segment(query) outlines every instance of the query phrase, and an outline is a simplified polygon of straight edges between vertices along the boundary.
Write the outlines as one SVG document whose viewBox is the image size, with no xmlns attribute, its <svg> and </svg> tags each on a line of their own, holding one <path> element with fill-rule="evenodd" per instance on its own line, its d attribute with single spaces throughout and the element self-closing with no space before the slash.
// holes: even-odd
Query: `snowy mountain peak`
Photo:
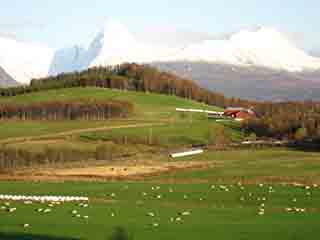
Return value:
<svg viewBox="0 0 320 240">
<path fill-rule="evenodd" d="M 316 70 L 320 69 L 320 58 L 312 57 L 297 47 L 282 33 L 272 28 L 264 27 L 242 30 L 227 37 L 222 39 L 215 39 L 201 40 L 184 45 L 171 47 L 163 45 L 149 43 L 143 40 L 137 38 L 122 24 L 116 21 L 112 20 L 107 22 L 91 43 L 88 48 L 74 47 L 61 49 L 55 52 L 51 49 L 33 44 L 24 43 L 5 37 L 0 37 L 0 66 L 4 68 L 14 79 L 21 83 L 28 83 L 33 78 L 43 77 L 47 75 L 54 75 L 64 72 L 80 71 L 89 67 L 98 66 L 116 65 L 126 62 L 146 63 L 161 62 L 177 62 L 182 61 L 215 63 L 249 67 L 252 66 L 262 67 L 293 72 L 308 70 Z M 164 41 L 167 36 L 163 35 Z"/>
<path fill-rule="evenodd" d="M 180 52 L 179 52 L 170 59 L 176 61 L 182 60 L 187 61 L 202 61 L 212 63 L 222 63 L 246 66 L 258 66 L 281 70 L 292 71 L 314 70 L 320 68 L 320 59 L 315 58 L 308 55 L 302 50 L 297 48 L 284 34 L 272 28 L 263 27 L 253 30 L 243 30 L 228 37 L 230 38 L 218 40 L 207 40 L 196 44 L 190 45 Z"/>
</svg>

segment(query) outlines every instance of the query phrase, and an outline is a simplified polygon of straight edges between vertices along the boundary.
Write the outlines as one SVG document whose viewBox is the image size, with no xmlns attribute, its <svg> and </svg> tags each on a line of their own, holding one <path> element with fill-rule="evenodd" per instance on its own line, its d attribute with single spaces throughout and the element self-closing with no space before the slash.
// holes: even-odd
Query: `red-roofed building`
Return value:
<svg viewBox="0 0 320 240">
<path fill-rule="evenodd" d="M 241 108 L 237 108 L 231 107 L 233 108 L 226 108 L 224 112 L 224 116 L 233 118 L 238 121 L 241 121 L 246 120 L 251 118 L 255 118 L 257 117 L 256 113 L 253 110 L 249 109 Z"/>
</svg>

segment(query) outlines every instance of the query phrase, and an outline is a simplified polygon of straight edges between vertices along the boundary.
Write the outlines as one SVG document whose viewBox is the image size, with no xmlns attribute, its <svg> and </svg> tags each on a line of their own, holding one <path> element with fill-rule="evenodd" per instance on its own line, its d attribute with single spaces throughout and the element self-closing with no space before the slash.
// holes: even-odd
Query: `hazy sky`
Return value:
<svg viewBox="0 0 320 240">
<path fill-rule="evenodd" d="M 257 26 L 270 26 L 289 33 L 301 43 L 302 39 L 307 49 L 320 49 L 320 33 L 319 20 L 320 0 L 205 0 L 140 0 L 128 1 L 90 0 L 7 0 L 1 2 L 0 27 L 0 34 L 14 36 L 18 39 L 40 43 L 56 48 L 78 44 L 87 45 L 108 19 L 114 19 L 123 23 L 132 31 L 140 31 L 144 29 L 178 29 L 185 32 L 190 32 L 188 38 L 197 37 L 194 35 L 208 36 L 236 31 L 242 28 Z"/>
</svg>

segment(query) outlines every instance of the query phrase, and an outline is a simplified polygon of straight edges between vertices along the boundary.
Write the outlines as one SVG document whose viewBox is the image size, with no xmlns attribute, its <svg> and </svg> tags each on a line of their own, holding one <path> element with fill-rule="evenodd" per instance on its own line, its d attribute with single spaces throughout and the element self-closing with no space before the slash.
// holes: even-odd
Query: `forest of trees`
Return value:
<svg viewBox="0 0 320 240">
<path fill-rule="evenodd" d="M 91 161 L 111 161 L 118 158 L 125 156 L 126 153 L 120 149 L 114 144 L 101 144 L 96 147 L 96 149 L 91 151 L 78 149 L 73 149 L 65 147 L 61 147 L 49 146 L 41 151 L 34 151 L 27 149 L 10 147 L 4 146 L 0 146 L 0 170 L 6 171 L 15 169 L 20 168 L 37 166 L 42 165 L 54 165 L 69 162 L 76 162 L 80 160 Z"/>
<path fill-rule="evenodd" d="M 223 108 L 228 107 L 241 107 L 252 108 L 260 117 L 244 122 L 243 127 L 248 133 L 253 132 L 259 137 L 270 137 L 284 139 L 294 139 L 298 131 L 304 130 L 305 134 L 305 138 L 320 138 L 320 103 L 311 101 L 299 102 L 283 102 L 279 103 L 250 101 L 237 98 L 227 98 L 221 93 L 210 91 L 201 87 L 194 81 L 182 78 L 170 73 L 162 72 L 150 66 L 146 65 L 131 64 L 127 63 L 113 67 L 96 67 L 80 72 L 71 73 L 45 78 L 32 80 L 30 86 L 23 86 L 11 88 L 0 89 L 0 96 L 12 96 L 44 90 L 77 87 L 96 87 L 127 90 L 149 92 L 172 95 L 190 99 L 212 105 L 218 106 Z"/>
<path fill-rule="evenodd" d="M 12 104 L 0 104 L 0 119 L 9 119 L 32 120 L 101 120 L 118 117 L 127 117 L 129 113 L 133 113 L 133 104 L 128 102 L 122 101 L 106 101 L 102 102 L 92 101 L 70 101 L 66 102 L 62 101 L 57 101 L 53 102 L 37 103 L 24 105 Z"/>
</svg>

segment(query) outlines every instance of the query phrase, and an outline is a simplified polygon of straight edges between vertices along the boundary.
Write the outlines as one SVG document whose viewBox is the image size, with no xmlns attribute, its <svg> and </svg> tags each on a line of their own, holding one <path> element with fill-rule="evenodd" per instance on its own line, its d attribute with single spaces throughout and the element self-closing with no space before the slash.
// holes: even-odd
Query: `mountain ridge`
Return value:
<svg viewBox="0 0 320 240">
<path fill-rule="evenodd" d="M 23 84 L 28 84 L 32 78 L 39 78 L 62 73 L 79 71 L 98 66 L 109 66 L 121 64 L 125 62 L 134 62 L 140 64 L 150 64 L 183 76 L 187 71 L 188 77 L 198 81 L 201 85 L 224 93 L 229 96 L 244 97 L 244 93 L 251 97 L 271 99 L 296 99 L 297 94 L 302 95 L 301 99 L 310 98 L 320 98 L 318 91 L 320 80 L 320 58 L 315 57 L 298 48 L 282 33 L 272 28 L 264 27 L 242 30 L 219 39 L 200 40 L 180 47 L 172 47 L 145 42 L 134 35 L 123 25 L 115 21 L 109 21 L 105 26 L 95 37 L 88 47 L 84 48 L 76 45 L 72 47 L 59 49 L 55 51 L 48 48 L 31 44 L 21 43 L 15 40 L 0 38 L 0 64 L 14 79 Z M 280 85 L 280 91 L 275 85 Z M 317 90 L 308 89 L 313 88 Z"/>
</svg>

